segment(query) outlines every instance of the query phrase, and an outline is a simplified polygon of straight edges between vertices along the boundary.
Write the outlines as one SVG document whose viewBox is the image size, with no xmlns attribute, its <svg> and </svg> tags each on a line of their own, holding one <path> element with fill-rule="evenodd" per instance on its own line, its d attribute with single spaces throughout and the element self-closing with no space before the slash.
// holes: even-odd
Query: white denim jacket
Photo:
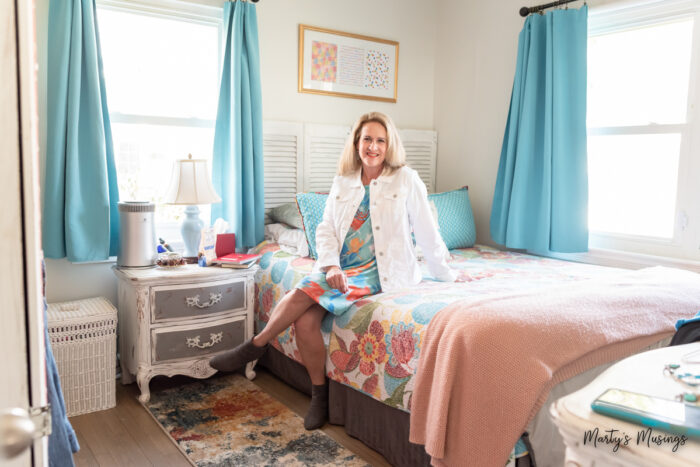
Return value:
<svg viewBox="0 0 700 467">
<path fill-rule="evenodd" d="M 440 281 L 453 282 L 457 275 L 447 264 L 450 255 L 438 231 L 427 197 L 426 187 L 415 170 L 404 167 L 389 175 L 382 175 L 370 183 L 370 216 L 372 224 L 377 264 L 382 291 L 388 291 L 413 286 L 420 282 L 422 277 L 411 238 L 411 226 L 417 243 L 421 249 L 433 276 Z M 325 208 L 323 218 L 316 231 L 316 246 L 318 255 L 313 272 L 320 272 L 331 266 L 339 266 L 339 255 L 355 214 L 364 196 L 364 191 L 359 171 L 352 175 L 335 177 Z"/>
</svg>

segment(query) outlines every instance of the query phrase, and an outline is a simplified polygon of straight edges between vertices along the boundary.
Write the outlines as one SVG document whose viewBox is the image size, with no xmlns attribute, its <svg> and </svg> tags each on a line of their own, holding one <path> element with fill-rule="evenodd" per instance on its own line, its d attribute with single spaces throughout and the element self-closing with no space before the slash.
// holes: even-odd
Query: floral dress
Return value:
<svg viewBox="0 0 700 467">
<path fill-rule="evenodd" d="M 353 303 L 366 296 L 379 293 L 381 289 L 375 256 L 375 252 L 369 208 L 369 187 L 365 185 L 365 194 L 355 215 L 345 239 L 340 254 L 339 260 L 341 268 L 347 276 L 348 290 L 344 295 L 338 289 L 331 289 L 326 280 L 326 274 L 322 272 L 311 274 L 302 279 L 296 288 L 300 289 L 331 313 L 339 315 L 348 310 Z"/>
</svg>

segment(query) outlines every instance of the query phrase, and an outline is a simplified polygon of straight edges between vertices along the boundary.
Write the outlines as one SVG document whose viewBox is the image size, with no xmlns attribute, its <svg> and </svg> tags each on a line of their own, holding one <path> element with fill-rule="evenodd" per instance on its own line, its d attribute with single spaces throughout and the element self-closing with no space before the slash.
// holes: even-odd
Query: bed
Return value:
<svg viewBox="0 0 700 467">
<path fill-rule="evenodd" d="M 441 309 L 468 297 L 487 297 L 521 291 L 545 290 L 549 287 L 602 278 L 617 273 L 617 269 L 569 262 L 504 251 L 477 245 L 471 248 L 451 250 L 450 266 L 458 271 L 460 284 L 433 281 L 424 265 L 424 281 L 412 289 L 379 294 L 356 303 L 348 312 L 338 317 L 328 314 L 322 323 L 322 333 L 328 350 L 326 368 L 330 384 L 330 423 L 345 425 L 346 431 L 385 456 L 392 465 L 429 465 L 431 460 L 422 446 L 408 442 L 409 418 L 416 371 L 421 353 L 421 347 L 428 324 Z M 314 260 L 283 251 L 278 244 L 266 241 L 254 249 L 261 254 L 260 270 L 256 278 L 255 318 L 258 330 L 265 326 L 276 303 L 306 275 L 311 272 Z M 536 458 L 538 465 L 563 465 L 564 444 L 548 417 L 546 409 L 551 401 L 583 386 L 613 362 L 591 369 L 554 387 L 547 402 L 528 426 L 528 430 L 512 449 L 509 462 L 525 466 Z M 311 387 L 298 353 L 293 325 L 272 342 L 273 349 L 260 362 L 290 385 L 308 393 Z M 665 345 L 669 339 L 663 339 L 650 347 Z"/>
<path fill-rule="evenodd" d="M 409 165 L 416 167 L 429 192 L 428 200 L 440 233 L 452 255 L 451 266 L 459 271 L 461 283 L 449 284 L 433 281 L 423 266 L 424 282 L 410 290 L 382 293 L 359 302 L 341 317 L 326 316 L 321 330 L 327 347 L 326 368 L 330 386 L 329 417 L 332 424 L 344 425 L 346 432 L 382 454 L 393 465 L 426 465 L 439 463 L 439 458 L 427 454 L 434 446 L 409 443 L 410 419 L 425 408 L 424 392 L 415 385 L 427 372 L 416 373 L 423 354 L 429 354 L 433 324 L 469 300 L 528 294 L 607 279 L 625 271 L 508 252 L 475 245 L 476 231 L 467 188 L 433 194 L 437 135 L 433 132 L 406 131 L 401 132 Z M 284 192 L 274 178 L 266 187 L 266 199 L 271 200 L 266 215 L 266 241 L 254 248 L 262 255 L 256 281 L 255 325 L 259 331 L 264 326 L 278 301 L 311 271 L 315 230 L 324 210 L 319 195 L 330 191 L 334 169 L 333 157 L 340 154 L 349 128 L 329 125 L 300 124 L 288 129 L 289 123 L 266 126 L 266 175 L 278 173 L 288 183 L 288 163 L 295 167 L 299 175 L 295 186 Z M 503 445 L 511 453 L 507 463 L 520 465 L 561 466 L 564 462 L 564 443 L 548 416 L 548 408 L 554 400 L 584 386 L 614 362 L 615 357 L 589 367 L 547 389 L 548 399 L 534 403 L 528 423 Z M 284 381 L 302 391 L 310 393 L 310 381 L 299 356 L 293 325 L 279 336 L 260 362 Z M 700 307 L 700 275 L 693 275 L 693 290 L 698 294 L 688 301 L 695 308 L 684 317 L 692 317 Z M 670 340 L 674 322 L 667 317 L 665 335 L 645 345 L 650 348 L 666 345 Z M 277 148 L 280 141 L 285 141 L 284 148 L 295 147 L 296 164 Z M 315 144 L 299 144 L 299 137 L 303 132 L 305 141 Z M 284 169 L 276 170 L 278 160 L 284 160 Z M 472 465 L 504 465 L 499 461 Z M 631 324 L 643 334 L 644 325 Z M 488 432 L 500 436 L 490 424 Z M 636 347 L 631 353 L 642 351 L 645 347 Z M 466 464 L 460 460 L 452 464 Z"/>
</svg>

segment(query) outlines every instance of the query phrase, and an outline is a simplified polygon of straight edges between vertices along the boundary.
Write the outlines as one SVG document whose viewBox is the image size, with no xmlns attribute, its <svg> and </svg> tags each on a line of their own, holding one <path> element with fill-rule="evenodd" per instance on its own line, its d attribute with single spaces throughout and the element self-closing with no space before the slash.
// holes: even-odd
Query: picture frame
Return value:
<svg viewBox="0 0 700 467">
<path fill-rule="evenodd" d="M 397 95 L 399 43 L 395 41 L 299 24 L 299 57 L 298 92 L 397 103 Z"/>
</svg>

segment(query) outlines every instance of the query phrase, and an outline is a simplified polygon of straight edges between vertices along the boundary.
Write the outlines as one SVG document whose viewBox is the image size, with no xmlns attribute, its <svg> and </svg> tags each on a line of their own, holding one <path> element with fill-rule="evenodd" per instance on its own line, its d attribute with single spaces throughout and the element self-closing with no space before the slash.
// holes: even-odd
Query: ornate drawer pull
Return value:
<svg viewBox="0 0 700 467">
<path fill-rule="evenodd" d="M 193 297 L 186 297 L 187 307 L 196 307 L 200 309 L 210 307 L 221 301 L 222 297 L 222 293 L 210 293 L 209 301 L 205 303 L 199 304 L 199 294 Z"/>
<path fill-rule="evenodd" d="M 223 332 L 218 333 L 210 333 L 210 341 L 202 344 L 200 344 L 200 336 L 198 335 L 193 338 L 187 337 L 187 347 L 194 347 L 202 349 L 209 348 L 222 341 Z"/>
</svg>

